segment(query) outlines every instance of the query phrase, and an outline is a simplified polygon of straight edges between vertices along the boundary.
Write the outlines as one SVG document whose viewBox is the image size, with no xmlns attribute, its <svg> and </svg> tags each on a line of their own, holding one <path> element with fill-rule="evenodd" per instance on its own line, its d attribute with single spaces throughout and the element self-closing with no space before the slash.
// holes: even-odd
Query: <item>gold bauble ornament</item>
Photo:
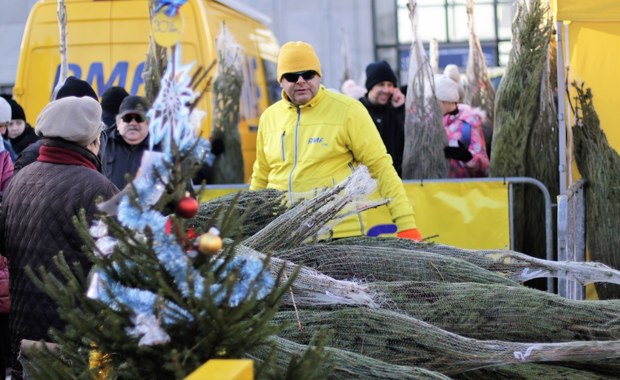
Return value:
<svg viewBox="0 0 620 380">
<path fill-rule="evenodd" d="M 201 253 L 206 254 L 213 255 L 217 253 L 222 249 L 223 243 L 221 237 L 209 232 L 202 235 L 198 238 L 198 249 Z"/>
</svg>

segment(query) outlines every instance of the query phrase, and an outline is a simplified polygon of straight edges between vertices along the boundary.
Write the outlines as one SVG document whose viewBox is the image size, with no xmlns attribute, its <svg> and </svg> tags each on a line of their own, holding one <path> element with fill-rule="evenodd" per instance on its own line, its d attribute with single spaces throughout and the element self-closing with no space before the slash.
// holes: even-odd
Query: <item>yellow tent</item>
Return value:
<svg viewBox="0 0 620 380">
<path fill-rule="evenodd" d="M 561 83 L 584 82 L 586 87 L 591 88 L 594 97 L 593 102 L 610 145 L 617 151 L 620 151 L 620 129 L 616 126 L 618 122 L 617 111 L 619 106 L 615 103 L 620 85 L 620 2 L 616 0 L 596 0 L 592 1 L 576 0 L 556 0 L 554 5 L 558 34 L 558 71 L 560 87 L 558 91 L 559 101 L 566 106 L 559 110 L 563 114 L 565 122 L 564 126 L 570 137 L 570 128 L 575 121 L 568 105 L 569 100 Z M 570 155 L 566 155 L 567 168 L 571 166 Z M 566 177 L 570 183 L 573 178 Z"/>
<path fill-rule="evenodd" d="M 612 148 L 620 153 L 620 130 L 617 126 L 618 120 L 617 115 L 616 93 L 620 87 L 620 2 L 616 0 L 555 0 L 552 4 L 557 25 L 558 57 L 558 104 L 565 106 L 558 109 L 560 122 L 560 162 L 565 163 L 561 167 L 560 189 L 562 193 L 578 176 L 576 168 L 569 173 L 561 168 L 575 168 L 572 152 L 571 129 L 575 119 L 569 103 L 573 99 L 566 95 L 565 83 L 569 84 L 575 81 L 579 84 L 583 82 L 587 88 L 592 90 L 594 106 L 599 117 L 601 125 Z M 587 299 L 597 298 L 594 286 L 587 286 Z M 568 135 L 568 141 L 564 138 Z"/>
</svg>

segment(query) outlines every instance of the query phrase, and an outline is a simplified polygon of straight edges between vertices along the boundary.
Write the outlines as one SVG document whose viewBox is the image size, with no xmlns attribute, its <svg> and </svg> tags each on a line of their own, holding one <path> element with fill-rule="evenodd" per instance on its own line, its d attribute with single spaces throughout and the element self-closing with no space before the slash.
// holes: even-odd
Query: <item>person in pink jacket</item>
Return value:
<svg viewBox="0 0 620 380">
<path fill-rule="evenodd" d="M 8 328 L 10 304 L 9 289 L 9 272 L 7 259 L 0 252 L 0 378 L 4 378 L 7 367 L 9 355 L 9 343 Z M 1 192 L 3 192 L 13 175 L 13 164 L 9 152 L 5 150 L 1 134 L 0 136 L 0 201 L 1 199 Z M 12 117 L 10 104 L 4 98 L 0 97 L 0 125 L 5 125 L 10 122 Z"/>
<path fill-rule="evenodd" d="M 9 152 L 5 149 L 2 135 L 0 135 L 0 193 L 4 191 L 13 175 L 14 166 Z M 4 126 L 11 122 L 12 117 L 10 105 L 4 98 L 0 97 L 0 126 Z"/>
<path fill-rule="evenodd" d="M 459 84 L 446 75 L 439 74 L 434 77 L 435 87 L 435 92 L 443 117 L 443 124 L 448 137 L 448 145 L 444 149 L 445 158 L 450 159 L 450 178 L 467 178 L 488 176 L 489 168 L 489 158 L 487 154 L 485 141 L 482 129 L 483 113 L 479 108 L 472 108 L 468 105 L 459 103 Z"/>
</svg>

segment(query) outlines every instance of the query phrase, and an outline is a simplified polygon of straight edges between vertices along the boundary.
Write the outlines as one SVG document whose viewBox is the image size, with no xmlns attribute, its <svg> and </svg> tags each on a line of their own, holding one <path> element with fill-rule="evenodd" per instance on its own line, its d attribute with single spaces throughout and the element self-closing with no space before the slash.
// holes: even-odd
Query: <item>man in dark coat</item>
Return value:
<svg viewBox="0 0 620 380">
<path fill-rule="evenodd" d="M 400 177 L 402 174 L 402 160 L 404 145 L 405 98 L 397 86 L 397 80 L 396 76 L 389 65 L 386 61 L 380 61 L 369 64 L 366 68 L 366 88 L 368 91 L 366 95 L 359 99 L 368 110 L 379 132 L 388 152 L 392 158 L 394 167 Z"/>
<path fill-rule="evenodd" d="M 125 178 L 128 173 L 133 178 L 136 174 L 141 162 L 142 155 L 149 147 L 148 137 L 149 131 L 148 122 L 146 115 L 149 107 L 145 98 L 138 96 L 127 96 L 123 100 L 119 108 L 119 113 L 116 118 L 116 128 L 110 128 L 106 130 L 104 143 L 105 151 L 103 155 L 105 157 L 104 170 L 105 176 L 109 179 L 120 189 L 124 188 L 127 182 Z"/>
<path fill-rule="evenodd" d="M 51 299 L 28 278 L 24 268 L 28 266 L 34 270 L 42 266 L 59 278 L 63 278 L 53 263 L 53 257 L 62 251 L 68 263 L 79 263 L 87 273 L 92 264 L 82 252 L 83 242 L 71 220 L 84 208 L 88 222 L 92 221 L 97 211 L 96 201 L 109 199 L 118 192 L 118 188 L 97 170 L 100 164 L 97 155 L 100 145 L 100 135 L 102 128 L 100 103 L 89 97 L 68 97 L 50 102 L 43 110 L 37 119 L 35 132 L 45 140 L 37 161 L 23 168 L 12 180 L 4 194 L 0 215 L 0 249 L 9 259 L 11 303 L 10 318 L 11 352 L 13 379 L 21 379 L 21 367 L 17 359 L 20 341 L 24 339 L 37 340 L 50 340 L 48 332 L 51 327 L 60 328 L 64 325 L 56 311 L 57 307 Z"/>
</svg>

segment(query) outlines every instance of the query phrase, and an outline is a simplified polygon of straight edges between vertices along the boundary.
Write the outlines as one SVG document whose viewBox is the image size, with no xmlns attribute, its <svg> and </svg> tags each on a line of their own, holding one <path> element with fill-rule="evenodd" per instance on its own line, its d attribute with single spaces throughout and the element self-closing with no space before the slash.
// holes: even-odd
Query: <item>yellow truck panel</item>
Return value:
<svg viewBox="0 0 620 380">
<path fill-rule="evenodd" d="M 147 0 L 65 0 L 67 12 L 68 50 L 67 54 L 69 73 L 90 83 L 100 97 L 109 86 L 121 85 L 132 95 L 144 95 L 143 70 L 148 48 L 150 29 Z M 279 45 L 272 32 L 259 17 L 233 8 L 224 1 L 202 0 L 190 0 L 179 10 L 185 27 L 181 37 L 183 60 L 186 64 L 193 61 L 206 68 L 216 59 L 215 40 L 224 22 L 242 48 L 244 80 L 241 97 L 240 112 L 240 130 L 244 160 L 246 183 L 249 179 L 255 156 L 255 144 L 258 119 L 263 110 L 279 98 L 279 86 L 276 79 L 275 68 Z M 13 97 L 23 106 L 29 122 L 34 125 L 37 115 L 49 101 L 60 73 L 59 32 L 56 0 L 40 0 L 31 10 L 23 38 Z M 199 107 L 207 112 L 202 128 L 202 135 L 209 136 L 211 129 L 211 95 L 207 93 Z"/>
</svg>

